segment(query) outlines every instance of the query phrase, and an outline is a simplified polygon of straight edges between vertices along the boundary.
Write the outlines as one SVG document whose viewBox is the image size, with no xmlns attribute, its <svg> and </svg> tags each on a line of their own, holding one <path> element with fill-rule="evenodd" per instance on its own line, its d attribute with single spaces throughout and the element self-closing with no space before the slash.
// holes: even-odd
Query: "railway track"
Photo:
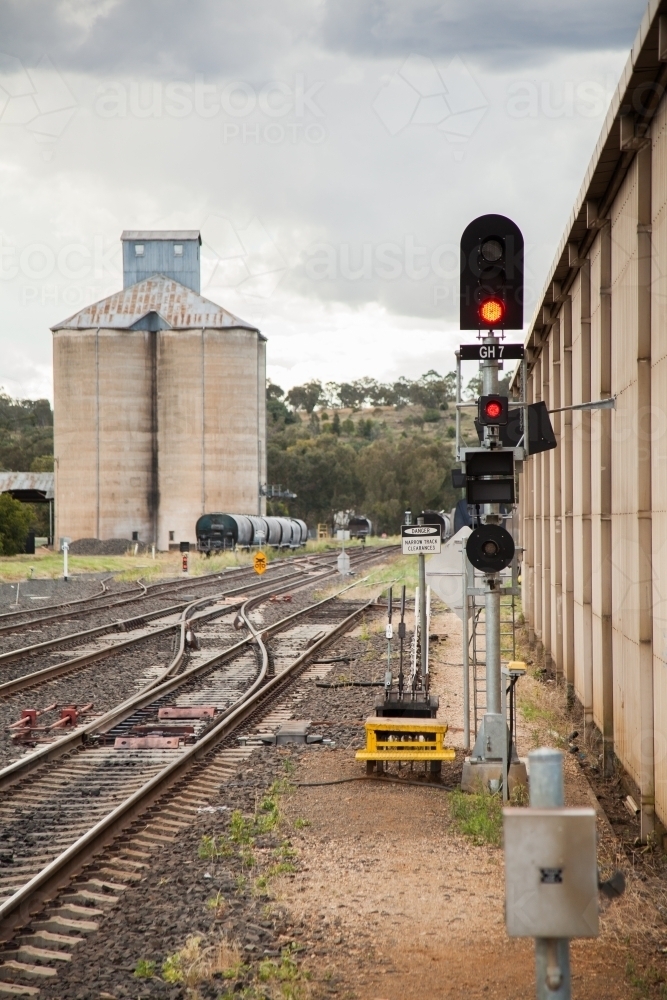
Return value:
<svg viewBox="0 0 667 1000">
<path fill-rule="evenodd" d="M 186 621 L 198 630 L 205 621 L 217 621 L 217 643 L 229 646 L 235 642 L 234 615 L 249 594 L 275 594 L 287 589 L 296 591 L 333 572 L 330 557 L 284 567 L 270 579 L 263 578 L 242 586 L 220 590 L 219 583 L 216 593 L 154 612 L 22 648 L 0 655 L 0 694 L 0 763 L 8 764 L 30 748 L 53 741 L 62 733 L 61 726 L 84 730 L 95 712 L 98 716 L 136 692 L 154 687 L 168 674 L 177 672 L 183 660 Z M 84 650 L 55 663 L 44 658 L 57 647 L 77 645 L 84 641 L 88 642 Z M 119 627 L 122 633 L 110 639 L 104 634 Z M 176 654 L 172 660 L 174 637 L 177 641 Z M 104 671 L 100 672 L 99 663 L 106 660 Z"/>
<path fill-rule="evenodd" d="M 85 728 L 0 771 L 3 799 L 0 805 L 0 941 L 7 942 L 28 926 L 13 946 L 0 955 L 0 994 L 37 995 L 40 982 L 57 973 L 57 963 L 67 960 L 67 950 L 83 940 L 109 903 L 143 864 L 130 849 L 106 871 L 117 872 L 117 883 L 105 875 L 74 888 L 63 905 L 57 904 L 37 921 L 35 917 L 86 864 L 169 792 L 177 795 L 184 808 L 201 796 L 201 788 L 218 784 L 221 771 L 229 767 L 229 751 L 223 745 L 238 726 L 270 712 L 276 699 L 322 647 L 351 625 L 373 602 L 339 601 L 335 595 L 279 617 L 267 594 L 247 598 L 239 611 L 248 633 L 231 647 L 213 651 L 218 624 L 213 618 L 199 629 L 203 647 L 192 655 L 186 669 L 128 700 Z M 152 834 L 154 845 L 179 825 L 161 812 L 162 833 Z M 377 552 L 362 557 L 364 564 L 379 556 Z"/>
<path fill-rule="evenodd" d="M 222 579 L 232 576 L 236 579 L 255 579 L 254 569 L 250 566 L 229 569 L 219 574 L 211 574 L 179 580 L 165 581 L 149 585 L 139 582 L 136 589 L 110 593 L 103 581 L 103 593 L 62 604 L 56 604 L 38 609 L 28 608 L 0 615 L 0 636 L 31 629 L 38 626 L 42 628 L 53 623 L 109 610 L 129 604 L 165 598 L 183 591 L 208 587 Z M 270 563 L 267 572 L 274 573 L 286 565 L 299 566 L 325 561 L 335 561 L 335 554 L 326 553 L 310 556 L 299 556 Z"/>
</svg>

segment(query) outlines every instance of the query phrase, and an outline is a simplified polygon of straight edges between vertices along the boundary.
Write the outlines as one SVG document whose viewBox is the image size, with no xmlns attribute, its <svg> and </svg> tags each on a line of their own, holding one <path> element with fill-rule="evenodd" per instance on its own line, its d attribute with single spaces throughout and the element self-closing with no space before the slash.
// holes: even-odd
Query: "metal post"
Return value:
<svg viewBox="0 0 667 1000">
<path fill-rule="evenodd" d="M 569 938 L 535 938 L 535 947 L 537 1000 L 571 1000 L 571 982 L 569 948 Z M 563 752 L 550 748 L 542 748 L 529 753 L 530 795 L 530 806 L 534 808 L 562 808 L 564 803 Z"/>
<path fill-rule="evenodd" d="M 428 652 L 427 620 L 426 609 L 426 588 L 425 565 L 425 555 L 421 552 L 418 556 L 419 564 L 419 606 L 421 641 L 421 666 L 422 684 L 425 690 L 426 679 L 428 668 L 427 656 Z M 419 517 L 416 524 L 424 524 L 424 519 Z"/>
<path fill-rule="evenodd" d="M 469 606 L 468 587 L 468 563 L 465 546 L 462 542 L 461 546 L 462 556 L 462 588 L 463 592 L 462 615 L 463 657 L 463 709 L 464 749 L 466 753 L 470 751 L 470 686 L 469 653 L 469 629 L 468 610 Z"/>
<path fill-rule="evenodd" d="M 63 550 L 64 564 L 63 575 L 64 581 L 68 581 L 68 556 L 69 544 L 66 540 L 63 544 Z"/>
<path fill-rule="evenodd" d="M 500 638 L 500 595 L 497 589 L 490 589 L 489 581 L 487 581 L 487 591 L 485 595 L 486 664 L 486 713 L 497 714 L 501 712 L 501 661 Z"/>
<path fill-rule="evenodd" d="M 461 366 L 460 351 L 456 351 L 456 405 L 456 459 L 460 460 L 461 436 L 461 414 L 459 405 L 462 401 L 461 382 Z"/>
<path fill-rule="evenodd" d="M 388 593 L 388 612 L 386 632 L 387 646 L 387 665 L 385 677 L 385 685 L 386 697 L 390 696 L 392 684 L 391 644 L 392 636 L 393 638 L 392 620 L 393 588 L 390 587 Z"/>
</svg>

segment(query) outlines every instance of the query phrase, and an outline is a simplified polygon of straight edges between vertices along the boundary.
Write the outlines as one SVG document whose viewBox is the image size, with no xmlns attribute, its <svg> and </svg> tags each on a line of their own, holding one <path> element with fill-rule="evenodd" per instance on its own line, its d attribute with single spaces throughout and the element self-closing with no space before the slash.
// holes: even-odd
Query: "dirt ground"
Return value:
<svg viewBox="0 0 667 1000">
<path fill-rule="evenodd" d="M 363 1000 L 423 1000 L 424 995 L 434 998 L 491 997 L 498 1000 L 521 1000 L 535 995 L 533 941 L 508 939 L 504 925 L 504 875 L 502 847 L 476 846 L 457 832 L 451 818 L 446 790 L 361 781 L 301 788 L 287 800 L 288 814 L 310 823 L 292 838 L 299 857 L 298 873 L 282 886 L 278 898 L 303 929 L 304 959 L 319 983 L 331 982 L 331 994 Z M 657 909 L 664 883 L 629 863 L 574 756 L 566 754 L 566 804 L 597 807 L 601 872 L 608 874 L 616 867 L 624 868 L 629 885 L 624 898 L 606 907 L 599 939 L 572 943 L 573 996 L 578 1000 L 665 997 L 667 929 Z M 453 614 L 442 612 L 433 619 L 432 630 L 442 638 L 432 646 L 433 689 L 441 696 L 440 716 L 451 725 L 449 745 L 462 746 L 460 622 Z M 519 752 L 522 756 L 537 745 L 562 745 L 569 723 L 565 713 L 549 710 L 563 695 L 532 678 L 525 679 L 523 702 L 538 707 L 538 722 L 520 717 Z M 365 770 L 351 751 L 342 749 L 321 757 L 302 756 L 294 779 L 303 784 L 361 776 Z"/>
</svg>

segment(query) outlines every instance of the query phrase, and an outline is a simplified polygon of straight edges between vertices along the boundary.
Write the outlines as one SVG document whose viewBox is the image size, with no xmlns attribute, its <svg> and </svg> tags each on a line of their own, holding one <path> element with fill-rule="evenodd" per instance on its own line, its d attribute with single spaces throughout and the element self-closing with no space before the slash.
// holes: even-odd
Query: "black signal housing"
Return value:
<svg viewBox="0 0 667 1000">
<path fill-rule="evenodd" d="M 473 220 L 465 229 L 461 239 L 460 286 L 460 329 L 465 330 L 519 330 L 523 328 L 524 271 L 524 241 L 519 227 L 511 220 L 501 215 L 489 214 Z"/>
<path fill-rule="evenodd" d="M 486 395 L 480 396 L 478 402 L 478 419 L 480 424 L 484 426 L 503 426 L 507 424 L 508 420 L 508 397 L 497 394 Z"/>
</svg>

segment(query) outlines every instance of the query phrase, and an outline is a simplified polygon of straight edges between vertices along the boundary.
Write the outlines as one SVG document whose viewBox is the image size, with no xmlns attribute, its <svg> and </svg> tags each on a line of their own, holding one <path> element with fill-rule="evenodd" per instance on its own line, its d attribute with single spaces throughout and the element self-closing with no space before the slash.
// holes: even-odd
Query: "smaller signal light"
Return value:
<svg viewBox="0 0 667 1000">
<path fill-rule="evenodd" d="M 481 322 L 489 326 L 496 326 L 500 324 L 504 318 L 505 314 L 505 306 L 502 300 L 495 297 L 484 299 L 479 305 L 478 312 L 479 318 Z"/>
<path fill-rule="evenodd" d="M 507 424 L 508 418 L 508 397 L 496 394 L 479 397 L 478 408 L 478 420 L 481 425 L 503 425 Z"/>
</svg>

